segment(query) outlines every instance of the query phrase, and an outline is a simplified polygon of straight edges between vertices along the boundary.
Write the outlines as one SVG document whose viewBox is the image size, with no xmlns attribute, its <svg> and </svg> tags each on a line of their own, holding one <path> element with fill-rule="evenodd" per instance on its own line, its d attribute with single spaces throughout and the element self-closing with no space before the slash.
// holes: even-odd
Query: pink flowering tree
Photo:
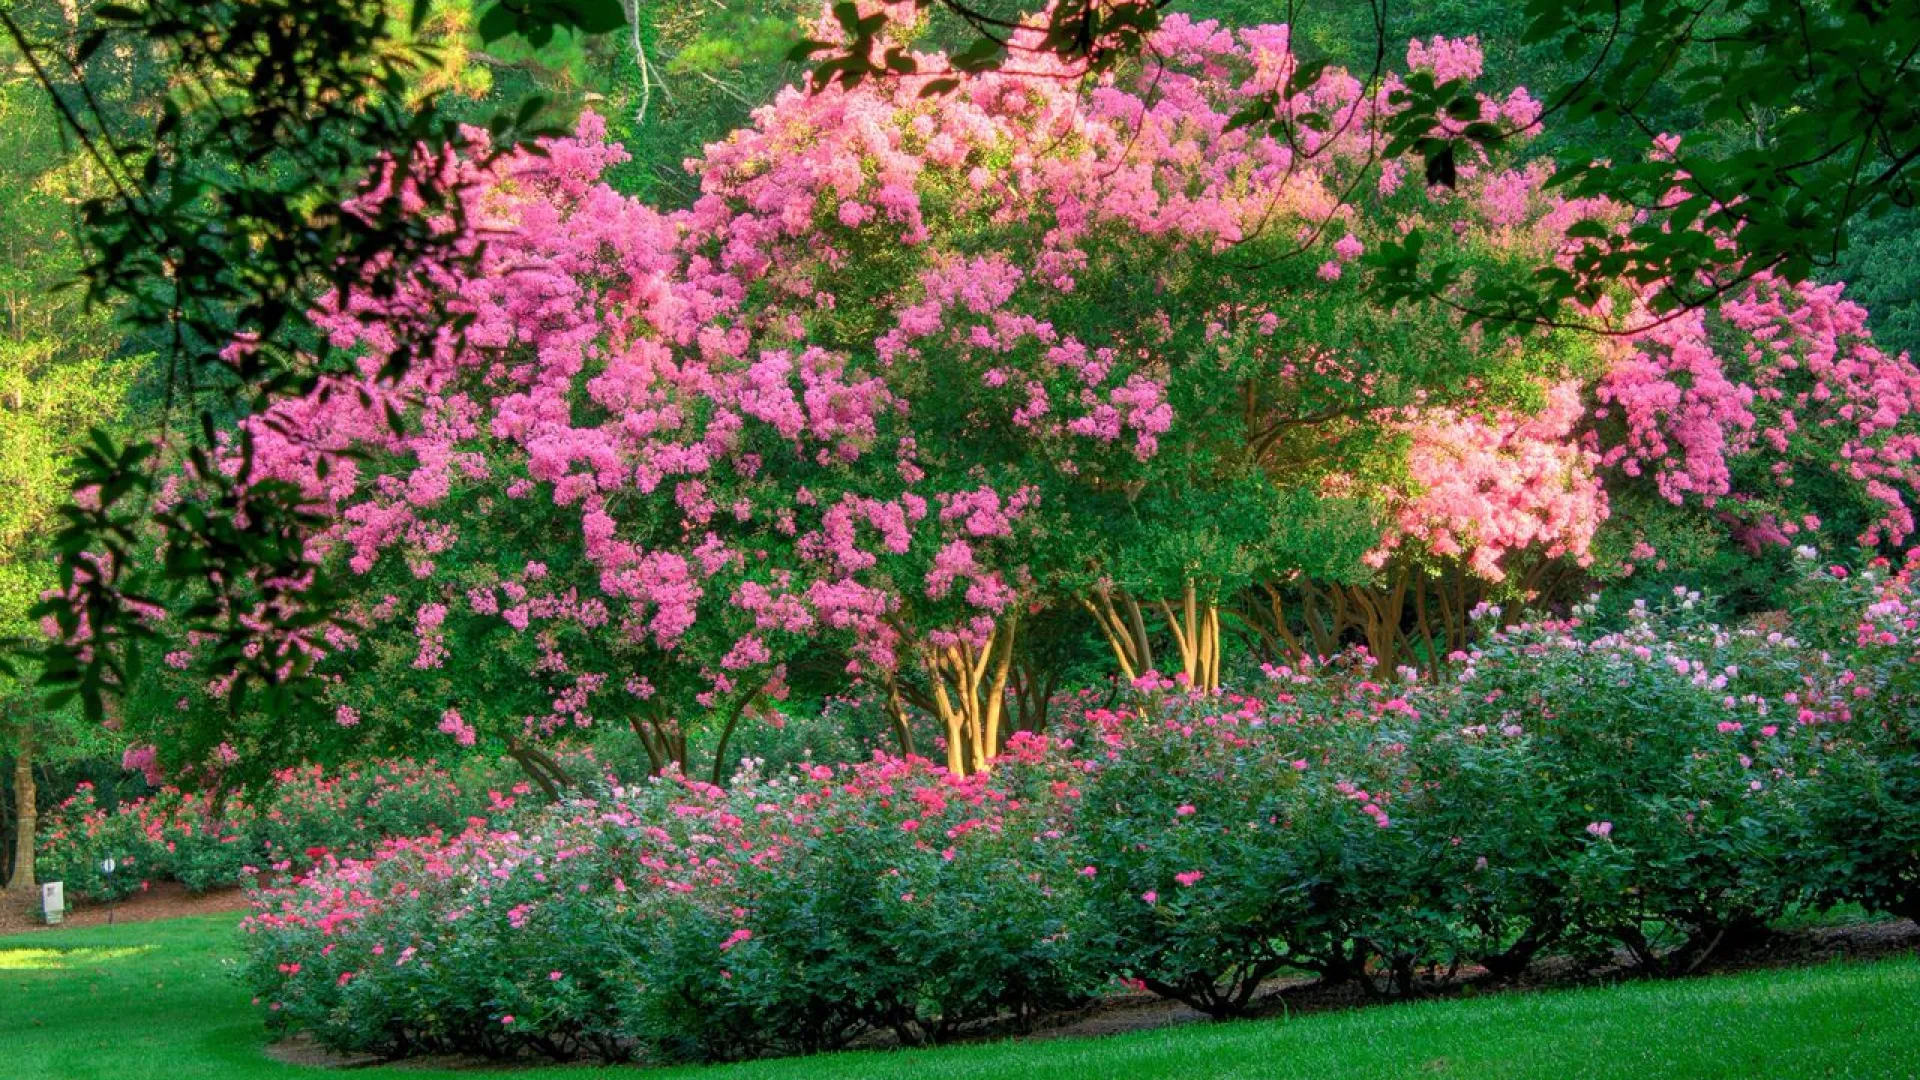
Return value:
<svg viewBox="0 0 1920 1080">
<path fill-rule="evenodd" d="M 1528 338 L 1528 353 L 1573 348 L 1583 355 L 1563 358 L 1571 379 L 1538 379 L 1521 407 L 1489 401 L 1375 413 L 1370 420 L 1405 434 L 1405 444 L 1356 487 L 1357 474 L 1334 476 L 1340 491 L 1364 491 L 1386 516 L 1379 542 L 1363 560 L 1379 573 L 1361 581 L 1296 572 L 1242 593 L 1236 611 L 1257 652 L 1276 657 L 1323 656 L 1358 640 L 1389 669 L 1409 664 L 1433 668 L 1467 644 L 1470 615 L 1491 600 L 1516 608 L 1561 599 L 1649 564 L 1657 571 L 1714 569 L 1738 579 L 1741 566 L 1769 565 L 1777 583 L 1788 546 L 1808 542 L 1890 549 L 1904 543 L 1914 530 L 1916 401 L 1920 372 L 1909 360 L 1874 347 L 1860 305 L 1845 300 L 1841 285 L 1791 284 L 1763 275 L 1701 310 L 1659 317 L 1641 301 L 1662 283 L 1620 283 L 1596 293 L 1589 313 L 1621 330 L 1583 340 Z M 1565 202 L 1543 188 L 1540 166 L 1500 170 L 1476 161 L 1452 189 L 1429 189 L 1429 198 L 1477 200 L 1488 236 L 1565 269 L 1575 237 L 1617 234 L 1645 217 L 1599 201 Z M 1471 41 L 1411 45 L 1407 62 L 1442 79 L 1477 76 L 1480 58 Z M 1662 138 L 1649 154 L 1670 157 L 1674 142 Z M 1762 588 L 1762 603 L 1779 601 L 1778 588 Z M 1701 236 L 1732 253 L 1736 242 Z"/>
<path fill-rule="evenodd" d="M 1809 543 L 1893 549 L 1914 535 L 1914 506 L 1920 475 L 1915 463 L 1920 376 L 1909 357 L 1878 349 L 1865 327 L 1866 312 L 1837 285 L 1792 285 L 1764 276 L 1727 297 L 1717 308 L 1688 315 L 1613 347 L 1606 373 L 1596 384 L 1584 438 L 1609 474 L 1608 488 L 1639 503 L 1625 563 L 1657 563 L 1686 545 L 1678 534 L 1688 521 L 1708 519 L 1748 558 Z"/>
<path fill-rule="evenodd" d="M 937 717 L 951 770 L 980 770 L 999 748 L 1024 618 L 1064 606 L 1092 611 L 1125 675 L 1145 674 L 1163 633 L 1193 685 L 1219 685 L 1222 596 L 1320 554 L 1318 572 L 1363 575 L 1377 481 L 1364 470 L 1392 457 L 1408 411 L 1517 406 L 1569 371 L 1568 354 L 1465 334 L 1444 308 L 1388 314 L 1360 299 L 1361 255 L 1417 218 L 1453 221 L 1461 259 L 1496 274 L 1534 253 L 1540 207 L 1426 193 L 1380 157 L 1395 90 L 1327 71 L 1297 86 L 1298 132 L 1236 125 L 1246 103 L 1298 74 L 1283 27 L 1238 31 L 1171 19 L 1143 67 L 1081 87 L 1043 70 L 987 74 L 930 97 L 916 78 L 784 95 L 698 164 L 704 195 L 689 211 L 663 215 L 616 194 L 597 177 L 618 156 L 590 117 L 577 137 L 469 174 L 465 200 L 485 242 L 481 272 L 443 276 L 464 321 L 389 382 L 393 330 L 437 308 L 415 295 L 352 295 L 322 321 L 362 365 L 255 422 L 258 478 L 298 486 L 333 523 L 320 542 L 357 583 L 359 625 L 302 644 L 331 688 L 327 734 L 344 739 L 498 741 L 531 760 L 558 733 L 612 719 L 632 726 L 656 766 L 688 768 L 695 726 L 713 730 L 716 775 L 732 725 L 778 698 L 803 663 L 882 688 L 904 736 L 909 704 Z M 230 695 L 187 645 L 169 661 L 211 706 Z M 1538 108 L 1519 92 L 1482 108 L 1522 119 Z M 185 693 L 176 709 L 209 712 Z"/>
<path fill-rule="evenodd" d="M 785 92 L 695 165 L 703 194 L 689 210 L 663 214 L 614 192 L 599 177 L 621 154 L 590 115 L 574 137 L 464 171 L 463 200 L 484 246 L 477 271 L 441 273 L 431 290 L 349 293 L 320 320 L 360 364 L 254 421 L 253 479 L 296 487 L 329 525 L 316 543 L 357 592 L 356 621 L 289 644 L 327 685 L 320 716 L 296 726 L 252 716 L 194 641 L 171 653 L 144 721 L 161 731 L 193 715 L 205 734 L 158 752 L 175 767 L 217 745 L 242 762 L 337 745 L 500 745 L 553 785 L 565 780 L 544 748 L 568 731 L 630 726 L 655 768 L 726 770 L 731 733 L 801 683 L 872 688 L 912 752 L 912 712 L 933 716 L 951 772 L 983 770 L 1007 738 L 1007 699 L 1035 658 L 1022 629 L 1082 611 L 1125 679 L 1167 672 L 1202 690 L 1220 686 L 1229 624 L 1272 654 L 1325 651 L 1359 637 L 1384 660 L 1458 649 L 1477 589 L 1587 562 L 1608 509 L 1605 483 L 1637 474 L 1683 500 L 1719 500 L 1733 490 L 1714 458 L 1837 459 L 1904 536 L 1909 367 L 1861 344 L 1857 311 L 1820 291 L 1743 296 L 1698 331 L 1678 320 L 1628 340 L 1470 328 L 1444 300 L 1387 311 L 1368 298 L 1369 252 L 1421 227 L 1467 291 L 1570 257 L 1570 236 L 1626 227 L 1622 208 L 1556 199 L 1541 169 L 1481 156 L 1460 162 L 1453 187 L 1428 187 L 1384 150 L 1403 109 L 1399 75 L 1369 87 L 1343 71 L 1302 69 L 1281 26 L 1232 31 L 1174 16 L 1136 64 L 1081 84 L 1037 57 L 930 95 L 927 76 Z M 1477 46 L 1438 40 L 1409 47 L 1408 71 L 1447 82 L 1479 75 Z M 1531 125 L 1541 107 L 1521 90 L 1470 99 L 1479 121 Z M 393 380 L 393 351 L 448 305 L 460 316 Z M 1595 313 L 1632 309 L 1625 291 L 1596 299 Z"/>
</svg>

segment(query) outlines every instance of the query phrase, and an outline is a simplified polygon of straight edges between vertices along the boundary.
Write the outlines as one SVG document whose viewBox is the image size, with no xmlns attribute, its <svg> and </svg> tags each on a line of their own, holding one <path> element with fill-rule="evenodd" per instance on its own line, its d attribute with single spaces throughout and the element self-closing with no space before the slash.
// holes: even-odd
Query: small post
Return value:
<svg viewBox="0 0 1920 1080">
<path fill-rule="evenodd" d="M 59 881 L 41 883 L 40 890 L 43 916 L 47 924 L 56 925 L 62 923 L 65 907 L 63 882 Z"/>
</svg>

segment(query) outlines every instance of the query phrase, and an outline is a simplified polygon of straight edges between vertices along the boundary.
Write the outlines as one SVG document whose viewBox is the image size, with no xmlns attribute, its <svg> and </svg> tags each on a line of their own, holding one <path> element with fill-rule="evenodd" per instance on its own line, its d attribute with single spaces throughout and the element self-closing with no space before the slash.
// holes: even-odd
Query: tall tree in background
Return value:
<svg viewBox="0 0 1920 1080">
<path fill-rule="evenodd" d="M 61 508 L 72 498 L 70 460 L 89 428 L 114 426 L 122 413 L 137 360 L 115 359 L 116 334 L 104 311 L 85 309 L 83 294 L 69 286 L 80 265 L 80 250 L 73 232 L 73 206 L 98 177 L 62 143 L 51 106 L 36 84 L 19 74 L 19 53 L 0 45 L 7 73 L 0 87 L 0 123 L 9 133 L 7 168 L 0 175 L 0 303 L 4 303 L 0 351 L 0 490 L 7 494 L 0 502 L 0 635 L 28 637 L 38 631 L 26 613 L 58 579 L 51 543 Z M 36 765 L 43 759 L 100 743 L 97 734 L 77 726 L 74 709 L 50 709 L 25 679 L 0 675 L 0 753 L 11 759 L 12 819 L 9 890 L 30 890 L 35 884 Z"/>
</svg>

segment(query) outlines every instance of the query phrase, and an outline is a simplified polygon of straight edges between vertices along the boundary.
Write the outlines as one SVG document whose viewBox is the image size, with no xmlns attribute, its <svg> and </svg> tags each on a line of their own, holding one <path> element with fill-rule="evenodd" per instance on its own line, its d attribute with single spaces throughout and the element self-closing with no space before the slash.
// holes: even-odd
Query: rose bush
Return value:
<svg viewBox="0 0 1920 1080">
<path fill-rule="evenodd" d="M 1090 755 L 1078 831 L 1094 874 L 1090 893 L 1095 920 L 1115 937 L 1111 961 L 1120 973 L 1216 1017 L 1243 1013 L 1262 982 L 1284 967 L 1314 971 L 1336 980 L 1360 976 L 1375 949 L 1397 957 L 1421 928 L 1388 914 L 1425 909 L 1408 892 L 1422 886 L 1412 831 L 1391 827 L 1401 791 L 1393 771 L 1369 760 L 1385 744 L 1373 710 L 1358 702 L 1378 687 L 1329 675 L 1300 680 L 1345 686 L 1357 699 L 1321 698 L 1329 712 L 1299 711 L 1299 696 L 1175 697 L 1135 714 L 1091 713 L 1103 752 Z"/>
<path fill-rule="evenodd" d="M 1010 785 L 1012 766 L 994 784 L 951 776 L 919 759 L 883 759 L 838 771 L 819 765 L 778 785 L 751 785 L 733 798 L 745 836 L 692 877 L 648 873 L 655 945 L 636 960 L 633 988 L 620 1005 L 640 1019 L 636 1028 L 658 1056 L 710 1058 L 834 1048 L 869 1030 L 887 1030 L 909 1045 L 949 1038 L 985 1020 L 1030 1018 L 1080 999 L 1097 986 L 1071 845 L 1062 827 L 1060 793 L 1026 775 L 1026 792 Z M 1030 746 L 1022 756 L 1036 770 L 1048 761 L 1044 748 Z M 678 820 L 698 819 L 682 805 L 673 810 Z"/>
<path fill-rule="evenodd" d="M 1623 950 L 1647 970 L 1683 970 L 1795 909 L 1854 902 L 1877 911 L 1911 912 L 1920 818 L 1903 800 L 1920 782 L 1911 729 L 1909 573 L 1881 565 L 1847 577 L 1802 560 L 1805 638 L 1770 625 L 1719 626 L 1708 598 L 1682 590 L 1613 629 L 1588 623 L 1590 606 L 1559 620 L 1501 625 L 1498 611 L 1482 612 L 1483 640 L 1437 681 L 1408 670 L 1388 676 L 1358 649 L 1323 664 L 1273 668 L 1254 692 L 1209 694 L 1154 675 L 1117 707 L 1080 699 L 1056 736 L 1018 735 L 994 772 L 961 776 L 926 761 L 881 755 L 858 765 L 803 764 L 770 776 L 745 767 L 725 788 L 672 775 L 556 804 L 501 805 L 457 835 L 391 844 L 367 859 L 334 859 L 256 895 L 247 975 L 278 1025 L 314 1031 L 328 1045 L 393 1054 L 425 1049 L 704 1061 L 835 1048 L 875 1031 L 912 1045 L 1031 1019 L 1124 980 L 1222 1017 L 1256 1009 L 1263 982 L 1286 970 L 1357 982 L 1372 994 L 1405 994 L 1474 966 L 1505 979 L 1547 954 L 1602 964 Z"/>
<path fill-rule="evenodd" d="M 1911 772 L 1872 719 L 1857 718 L 1861 673 L 1777 631 L 1714 627 L 1691 593 L 1611 634 L 1585 630 L 1578 618 L 1495 629 L 1440 682 L 1408 673 L 1384 682 L 1364 653 L 1316 670 L 1271 669 L 1276 690 L 1262 696 L 1176 697 L 1130 715 L 1094 714 L 1108 752 L 1089 756 L 1086 809 L 1076 828 L 1102 873 L 1093 901 L 1120 941 L 1113 962 L 1151 987 L 1218 1015 L 1244 1011 L 1259 980 L 1286 966 L 1405 993 L 1418 969 L 1480 965 L 1499 975 L 1516 974 L 1545 950 L 1599 958 L 1623 946 L 1648 965 L 1680 965 L 1732 935 L 1755 931 L 1796 905 L 1833 903 L 1871 890 L 1833 887 L 1835 864 L 1887 839 L 1884 824 L 1871 842 L 1854 835 L 1846 817 L 1879 812 L 1887 773 Z"/>
<path fill-rule="evenodd" d="M 922 760 L 885 759 L 837 771 L 822 765 L 769 781 L 743 774 L 727 789 L 675 777 L 566 803 L 517 821 L 477 822 L 458 836 L 390 844 L 367 860 L 332 860 L 296 885 L 258 894 L 248 975 L 278 1024 L 311 1030 L 328 1045 L 391 1054 L 428 1049 L 679 1060 L 827 1049 L 878 1028 L 912 1043 L 946 1038 L 982 1021 L 1033 1015 L 1080 999 L 1097 986 L 1071 851 L 1052 784 L 1035 779 L 1031 794 L 952 776 Z"/>
<path fill-rule="evenodd" d="M 316 766 L 280 770 L 266 784 L 218 798 L 165 785 L 147 796 L 110 807 L 99 805 L 93 785 L 84 782 L 44 820 L 36 853 L 43 878 L 64 881 L 69 895 L 94 899 L 119 899 L 161 880 L 177 880 L 193 891 L 239 886 L 252 872 L 292 864 L 305 866 L 328 853 L 365 853 L 387 836 L 409 838 L 462 829 L 468 817 L 518 797 L 498 794 L 517 785 L 520 796 L 527 786 L 500 764 L 467 763 L 456 774 L 436 762 L 382 761 L 331 773 Z M 100 862 L 110 856 L 119 864 L 111 877 L 100 873 Z"/>
<path fill-rule="evenodd" d="M 1915 665 L 1920 658 L 1920 600 L 1914 592 L 1920 557 L 1911 551 L 1902 565 L 1878 558 L 1857 574 L 1840 565 L 1821 565 L 1814 550 L 1805 548 L 1794 613 L 1796 625 L 1805 625 L 1816 644 L 1847 658 L 1861 720 L 1850 731 L 1864 752 L 1834 761 L 1832 770 L 1866 798 L 1819 799 L 1814 805 L 1819 835 L 1850 837 L 1850 841 L 1803 854 L 1803 865 L 1826 882 L 1825 898 L 1834 903 L 1854 899 L 1872 908 L 1920 918 L 1920 697 Z M 1812 794 L 1825 795 L 1831 788 L 1821 787 Z"/>
</svg>

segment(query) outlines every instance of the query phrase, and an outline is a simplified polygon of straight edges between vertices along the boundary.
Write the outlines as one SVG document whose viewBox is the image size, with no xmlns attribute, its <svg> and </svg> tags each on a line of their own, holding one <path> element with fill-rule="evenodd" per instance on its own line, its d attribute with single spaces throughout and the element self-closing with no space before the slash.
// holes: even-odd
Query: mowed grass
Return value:
<svg viewBox="0 0 1920 1080">
<path fill-rule="evenodd" d="M 1436 1077 L 1659 1080 L 1663 1078 L 1920 1078 L 1920 956 L 1578 990 L 1424 1002 L 1289 1019 L 1180 1027 L 1108 1037 L 967 1045 L 926 1051 L 854 1053 L 702 1069 L 645 1070 L 578 1067 L 467 1072 L 390 1066 L 350 1073 L 384 1080 L 510 1076 L 517 1080 L 573 1080 L 614 1075 L 679 1080 L 832 1080 L 885 1077 L 1128 1080 L 1218 1078 L 1344 1080 Z M 233 916 L 214 916 L 0 938 L 0 1075 L 10 1080 L 324 1080 L 329 1071 L 269 1060 L 259 1016 L 228 971 L 238 946 Z"/>
</svg>

